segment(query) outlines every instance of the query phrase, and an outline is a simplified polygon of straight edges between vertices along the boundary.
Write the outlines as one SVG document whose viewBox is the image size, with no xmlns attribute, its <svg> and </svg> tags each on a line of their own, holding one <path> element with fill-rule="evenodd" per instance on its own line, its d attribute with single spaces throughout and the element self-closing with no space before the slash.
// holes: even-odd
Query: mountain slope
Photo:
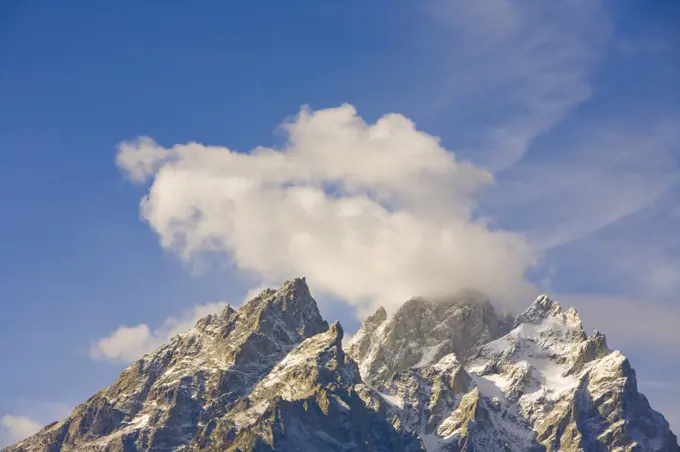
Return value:
<svg viewBox="0 0 680 452">
<path fill-rule="evenodd" d="M 518 316 L 508 333 L 483 345 L 433 359 L 397 373 L 391 379 L 381 380 L 383 365 L 371 353 L 361 354 L 359 345 L 367 334 L 374 334 L 381 329 L 365 323 L 361 331 L 348 347 L 358 361 L 364 381 L 381 381 L 380 390 L 364 390 L 362 396 L 372 406 L 389 405 L 386 410 L 404 430 L 416 433 L 423 439 L 429 451 L 496 450 L 594 451 L 611 450 L 678 451 L 677 440 L 662 415 L 652 410 L 645 397 L 638 392 L 635 374 L 626 358 L 619 352 L 609 350 L 603 335 L 597 332 L 589 337 L 584 333 L 578 313 L 572 309 L 565 310 L 543 295 L 537 299 L 526 312 Z M 415 324 L 416 311 L 400 312 L 390 322 L 399 323 L 402 315 Z M 399 355 L 402 347 L 411 347 L 399 342 L 386 356 Z M 434 358 L 426 347 L 421 355 Z M 490 317 L 473 316 L 476 322 Z M 468 310 L 480 309 L 469 305 Z M 497 323 L 492 320 L 489 329 Z"/>
<path fill-rule="evenodd" d="M 413 298 L 402 305 L 393 317 L 389 318 L 383 307 L 364 321 L 361 328 L 352 338 L 348 346 L 348 352 L 361 366 L 362 376 L 367 383 L 376 384 L 391 378 L 398 372 L 414 367 L 422 367 L 438 361 L 442 357 L 451 353 L 460 354 L 476 346 L 497 338 L 507 330 L 507 326 L 496 317 L 493 306 L 486 297 L 471 291 L 455 297 L 434 301 L 417 298 Z"/>
<path fill-rule="evenodd" d="M 114 384 L 98 392 L 63 421 L 45 429 L 37 435 L 10 450 L 171 450 L 189 442 L 213 419 L 223 415 L 296 345 L 306 338 L 327 330 L 328 325 L 321 317 L 303 279 L 287 283 L 277 291 L 266 290 L 236 311 L 228 305 L 220 314 L 205 317 L 189 332 L 175 337 L 170 344 L 161 347 L 124 370 Z"/>
<path fill-rule="evenodd" d="M 391 318 L 383 308 L 364 321 L 344 352 L 342 346 L 343 331 L 338 323 L 329 326 L 321 317 L 304 279 L 296 279 L 275 290 L 266 290 L 237 310 L 229 307 L 198 322 L 195 327 L 125 369 L 115 383 L 97 393 L 65 418 L 5 451 L 355 451 L 598 451 L 680 451 L 664 417 L 652 410 L 645 397 L 638 392 L 634 372 L 624 356 L 608 348 L 603 334 L 585 335 L 576 310 L 565 310 L 546 297 L 540 297 L 518 318 L 498 317 L 489 301 L 475 292 L 435 301 L 417 298 L 407 301 Z"/>
</svg>

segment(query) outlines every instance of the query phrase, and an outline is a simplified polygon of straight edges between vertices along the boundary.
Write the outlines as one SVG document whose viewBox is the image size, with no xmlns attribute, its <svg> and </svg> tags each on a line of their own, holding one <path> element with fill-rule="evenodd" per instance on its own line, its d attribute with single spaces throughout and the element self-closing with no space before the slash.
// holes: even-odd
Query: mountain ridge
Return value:
<svg viewBox="0 0 680 452">
<path fill-rule="evenodd" d="M 237 310 L 230 306 L 197 322 L 196 326 L 126 368 L 113 384 L 97 392 L 62 421 L 53 423 L 4 451 L 170 451 L 369 450 L 384 451 L 563 450 L 680 451 L 677 441 L 663 416 L 653 410 L 638 389 L 634 369 L 620 352 L 609 350 L 604 335 L 596 331 L 588 337 L 574 308 L 562 309 L 561 305 L 542 294 L 523 313 L 513 318 L 497 315 L 489 299 L 470 293 L 435 301 L 417 297 L 409 300 L 391 316 L 382 308 L 367 318 L 345 348 L 342 343 L 344 333 L 339 323 L 329 325 L 321 316 L 304 278 L 295 278 L 278 289 L 266 289 Z"/>
</svg>

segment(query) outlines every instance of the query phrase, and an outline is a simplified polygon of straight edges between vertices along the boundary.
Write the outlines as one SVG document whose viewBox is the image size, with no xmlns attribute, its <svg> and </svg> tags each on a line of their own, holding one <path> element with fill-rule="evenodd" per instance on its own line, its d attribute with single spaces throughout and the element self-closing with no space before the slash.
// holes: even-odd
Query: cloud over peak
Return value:
<svg viewBox="0 0 680 452">
<path fill-rule="evenodd" d="M 151 180 L 150 190 L 141 203 L 142 216 L 158 234 L 162 245 L 177 252 L 184 259 L 192 262 L 206 252 L 224 253 L 242 270 L 258 275 L 264 284 L 274 283 L 301 274 L 308 276 L 316 290 L 345 300 L 360 308 L 371 308 L 379 303 L 391 308 L 413 295 L 440 295 L 467 288 L 480 288 L 497 300 L 509 302 L 529 296 L 533 289 L 523 276 L 536 259 L 522 235 L 493 228 L 475 216 L 475 193 L 494 182 L 487 171 L 460 161 L 433 136 L 418 130 L 410 120 L 399 114 L 386 115 L 368 125 L 350 105 L 316 111 L 304 107 L 293 120 L 281 126 L 289 138 L 281 149 L 259 147 L 247 153 L 193 143 L 163 148 L 147 137 L 119 145 L 118 164 L 135 181 Z"/>
</svg>

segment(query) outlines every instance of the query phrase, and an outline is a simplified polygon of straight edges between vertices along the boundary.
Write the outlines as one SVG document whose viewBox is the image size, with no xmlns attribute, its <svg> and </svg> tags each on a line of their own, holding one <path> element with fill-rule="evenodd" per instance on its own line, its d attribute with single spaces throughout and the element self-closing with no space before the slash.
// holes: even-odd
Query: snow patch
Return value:
<svg viewBox="0 0 680 452">
<path fill-rule="evenodd" d="M 440 343 L 433 346 L 425 347 L 422 354 L 420 361 L 415 365 L 411 367 L 414 369 L 418 369 L 430 364 L 435 358 L 441 347 L 447 343 L 445 341 Z"/>
<path fill-rule="evenodd" d="M 398 408 L 403 409 L 403 399 L 392 395 L 387 393 L 376 391 L 387 403 Z"/>
</svg>

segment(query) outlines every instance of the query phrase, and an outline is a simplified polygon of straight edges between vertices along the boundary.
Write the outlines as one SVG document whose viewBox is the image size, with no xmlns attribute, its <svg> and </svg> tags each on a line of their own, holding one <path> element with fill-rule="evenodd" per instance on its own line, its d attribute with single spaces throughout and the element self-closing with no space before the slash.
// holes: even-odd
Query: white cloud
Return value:
<svg viewBox="0 0 680 452">
<path fill-rule="evenodd" d="M 680 161 L 676 158 L 680 139 L 677 119 L 662 117 L 652 121 L 632 121 L 616 120 L 583 127 L 551 146 L 549 158 L 527 159 L 498 176 L 498 184 L 486 193 L 481 203 L 482 208 L 501 223 L 527 236 L 533 248 L 544 255 L 542 270 L 557 270 L 557 286 L 566 291 L 565 280 L 599 291 L 607 290 L 612 295 L 625 295 L 630 298 L 667 300 L 676 299 L 680 286 L 680 241 L 676 232 L 680 226 L 680 216 L 673 213 L 680 187 Z M 542 290 L 551 291 L 548 285 Z"/>
<path fill-rule="evenodd" d="M 624 45 L 629 56 L 668 52 L 671 48 L 654 27 L 635 32 L 615 30 L 616 9 L 602 1 L 540 2 L 525 0 L 430 0 L 425 3 L 435 26 L 426 28 L 427 43 L 444 43 L 428 51 L 438 59 L 429 72 L 442 79 L 439 83 L 422 83 L 430 97 L 416 96 L 431 108 L 431 118 L 452 133 L 444 138 L 482 166 L 495 173 L 498 184 L 483 197 L 480 208 L 505 227 L 526 235 L 532 247 L 545 257 L 544 266 L 579 266 L 589 282 L 605 273 L 614 278 L 614 267 L 620 268 L 616 279 L 640 286 L 634 297 L 641 294 L 674 296 L 680 286 L 680 266 L 673 252 L 663 251 L 667 240 L 654 252 L 640 243 L 669 221 L 665 218 L 644 224 L 604 250 L 597 240 L 579 243 L 596 235 L 598 240 L 636 215 L 658 203 L 679 184 L 677 115 L 658 99 L 630 95 L 622 84 L 607 84 L 590 103 L 592 92 L 610 72 Z M 657 70 L 648 71 L 650 79 L 659 82 L 658 93 L 668 92 L 669 82 Z M 606 73 L 598 72 L 600 61 L 606 65 Z M 558 280 L 565 278 L 562 267 Z M 572 115 L 582 103 L 584 108 Z M 640 62 L 649 66 L 649 58 Z M 596 247 L 602 255 L 594 256 Z"/>
<path fill-rule="evenodd" d="M 134 152 L 128 152 L 132 149 L 125 149 L 133 144 L 127 143 L 121 143 L 119 147 L 120 151 L 117 156 L 117 164 L 122 167 L 126 168 L 128 174 L 133 181 L 140 182 L 146 178 L 146 175 L 156 170 L 156 165 L 162 160 L 164 153 L 164 149 L 156 144 L 153 140 L 141 136 L 135 146 Z"/>
<path fill-rule="evenodd" d="M 43 424 L 28 417 L 11 415 L 7 414 L 0 418 L 0 426 L 2 429 L 2 435 L 0 435 L 1 442 L 8 444 L 20 441 L 30 436 L 40 430 L 43 426 Z"/>
<path fill-rule="evenodd" d="M 227 304 L 218 302 L 195 306 L 192 310 L 185 311 L 180 317 L 170 317 L 165 320 L 162 326 L 154 330 L 144 323 L 134 326 L 121 326 L 115 331 L 109 335 L 96 341 L 90 348 L 90 356 L 96 359 L 124 362 L 131 362 L 154 350 L 159 346 L 168 342 L 175 335 L 186 331 L 192 328 L 198 320 L 210 314 L 217 312 Z"/>
<path fill-rule="evenodd" d="M 397 113 L 383 116 L 374 124 L 366 124 L 351 105 L 316 111 L 303 109 L 293 121 L 282 126 L 289 139 L 282 150 L 257 148 L 245 155 L 223 147 L 209 147 L 194 143 L 178 145 L 159 151 L 158 145 L 146 138 L 120 146 L 118 163 L 130 176 L 151 178 L 153 182 L 141 205 L 142 216 L 159 235 L 162 246 L 176 251 L 184 260 L 193 261 L 206 252 L 226 253 L 240 269 L 258 275 L 266 285 L 299 275 L 305 275 L 316 290 L 340 298 L 362 308 L 385 304 L 388 309 L 397 306 L 410 296 L 447 293 L 468 287 L 481 289 L 499 301 L 527 300 L 534 288 L 524 278 L 525 270 L 534 263 L 534 256 L 522 235 L 494 229 L 474 214 L 476 193 L 494 182 L 490 173 L 458 160 L 442 146 L 437 138 L 417 130 L 412 122 Z M 146 338 L 144 329 L 129 332 Z"/>
<path fill-rule="evenodd" d="M 520 160 L 534 139 L 562 121 L 575 107 L 588 99 L 592 91 L 589 80 L 592 70 L 600 59 L 613 28 L 610 18 L 599 0 L 579 0 L 567 2 L 498 0 L 430 0 L 427 5 L 438 27 L 427 31 L 435 34 L 433 40 L 444 43 L 438 51 L 439 62 L 436 70 L 442 81 L 430 85 L 436 91 L 428 103 L 453 126 L 464 131 L 466 127 L 473 133 L 468 144 L 472 156 L 493 171 L 502 171 Z"/>
</svg>

